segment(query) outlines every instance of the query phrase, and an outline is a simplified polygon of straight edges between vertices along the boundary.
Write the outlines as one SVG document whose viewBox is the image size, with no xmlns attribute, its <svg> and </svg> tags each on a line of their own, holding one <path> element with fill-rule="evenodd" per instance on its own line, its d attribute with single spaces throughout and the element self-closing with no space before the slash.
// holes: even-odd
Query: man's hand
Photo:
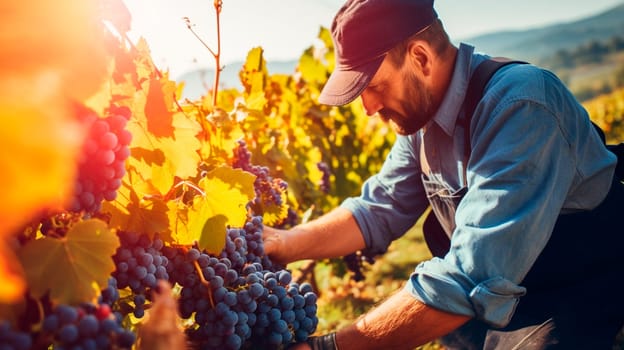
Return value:
<svg viewBox="0 0 624 350">
<path fill-rule="evenodd" d="M 297 343 L 287 347 L 287 350 L 312 350 L 312 348 L 306 343 Z"/>
<path fill-rule="evenodd" d="M 316 260 L 343 256 L 365 248 L 365 241 L 351 212 L 343 208 L 337 208 L 315 220 L 298 225 L 288 230 L 283 230 L 265 226 L 263 231 L 264 249 L 266 254 L 270 256 L 271 260 L 283 265 L 296 261 L 307 259 Z M 323 244 L 330 241 L 332 244 Z"/>
<path fill-rule="evenodd" d="M 305 343 L 298 343 L 288 347 L 287 350 L 337 350 L 335 339 L 336 334 L 334 332 L 319 336 L 312 336 L 307 339 Z"/>
<path fill-rule="evenodd" d="M 265 226 L 263 231 L 263 235 L 264 247 L 265 254 L 269 255 L 271 259 L 278 264 L 285 265 L 292 261 L 287 257 L 288 247 L 286 241 L 287 231 Z"/>
</svg>

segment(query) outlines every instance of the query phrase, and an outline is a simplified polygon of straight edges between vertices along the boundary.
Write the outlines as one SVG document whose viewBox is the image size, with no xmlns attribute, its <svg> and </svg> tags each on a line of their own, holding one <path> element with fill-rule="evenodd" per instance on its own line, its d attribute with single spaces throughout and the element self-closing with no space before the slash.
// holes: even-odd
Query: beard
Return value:
<svg viewBox="0 0 624 350">
<path fill-rule="evenodd" d="M 425 85 L 420 79 L 410 72 L 404 75 L 405 86 L 407 87 L 405 97 L 400 104 L 402 113 L 392 108 L 382 108 L 379 112 L 380 118 L 389 124 L 397 134 L 407 136 L 415 133 L 419 130 L 432 118 L 435 112 L 435 108 L 432 96 L 430 92 Z"/>
</svg>

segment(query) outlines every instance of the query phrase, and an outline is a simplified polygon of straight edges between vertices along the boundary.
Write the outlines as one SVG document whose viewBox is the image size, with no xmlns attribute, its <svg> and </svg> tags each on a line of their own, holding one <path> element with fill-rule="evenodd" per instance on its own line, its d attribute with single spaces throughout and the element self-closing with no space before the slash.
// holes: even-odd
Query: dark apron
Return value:
<svg viewBox="0 0 624 350">
<path fill-rule="evenodd" d="M 624 323 L 624 185 L 615 180 L 606 199 L 594 210 L 559 216 L 557 220 L 550 240 L 521 284 L 527 289 L 527 294 L 521 298 L 510 324 L 502 329 L 495 329 L 475 319 L 439 340 L 448 349 L 612 349 L 616 335 Z M 432 209 L 423 226 L 426 241 L 435 256 L 442 257 L 448 252 L 451 234 L 455 226 L 455 211 L 465 192 L 465 188 L 456 192 L 450 191 L 442 185 L 428 180 L 423 175 L 423 181 Z"/>
</svg>

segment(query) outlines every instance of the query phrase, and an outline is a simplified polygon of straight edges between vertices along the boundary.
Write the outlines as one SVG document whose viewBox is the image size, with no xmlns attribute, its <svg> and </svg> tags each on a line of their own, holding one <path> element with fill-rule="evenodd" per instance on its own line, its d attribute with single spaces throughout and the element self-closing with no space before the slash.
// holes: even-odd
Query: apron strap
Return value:
<svg viewBox="0 0 624 350">
<path fill-rule="evenodd" d="M 506 65 L 514 63 L 526 63 L 526 62 L 497 57 L 486 60 L 478 65 L 472 75 L 467 88 L 467 94 L 464 101 L 464 116 L 458 120 L 459 125 L 464 128 L 464 143 L 463 186 L 467 186 L 467 180 L 466 171 L 471 150 L 470 137 L 470 122 L 477 104 L 481 99 L 484 90 L 487 83 L 493 74 L 500 68 Z M 450 239 L 442 227 L 435 215 L 432 209 L 426 219 L 423 225 L 423 231 L 425 240 L 430 250 L 434 256 L 443 257 L 447 253 L 450 248 Z M 421 131 L 420 153 L 419 155 L 421 168 L 421 172 L 429 177 L 430 167 L 426 156 L 425 147 L 425 132 Z"/>
</svg>

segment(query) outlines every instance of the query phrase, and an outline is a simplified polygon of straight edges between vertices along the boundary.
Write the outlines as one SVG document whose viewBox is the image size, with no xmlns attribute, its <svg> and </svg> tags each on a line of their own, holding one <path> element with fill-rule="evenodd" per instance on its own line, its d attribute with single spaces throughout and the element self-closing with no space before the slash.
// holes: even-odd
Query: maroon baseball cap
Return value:
<svg viewBox="0 0 624 350">
<path fill-rule="evenodd" d="M 425 29 L 437 18 L 437 14 L 433 8 L 433 0 L 348 0 L 338 12 L 333 20 L 331 31 L 335 49 L 336 64 L 334 70 L 323 88 L 319 97 L 319 102 L 328 105 L 342 105 L 350 103 L 360 95 L 369 83 L 384 59 L 387 52 L 396 45 L 412 35 Z"/>
</svg>

